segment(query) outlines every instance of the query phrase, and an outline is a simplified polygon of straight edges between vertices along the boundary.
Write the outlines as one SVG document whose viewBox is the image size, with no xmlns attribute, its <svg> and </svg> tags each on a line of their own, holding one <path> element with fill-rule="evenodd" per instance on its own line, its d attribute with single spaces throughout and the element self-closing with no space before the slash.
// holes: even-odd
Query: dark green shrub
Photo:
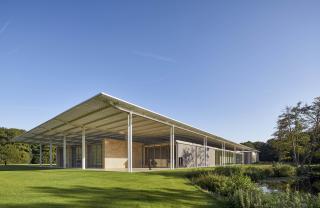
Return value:
<svg viewBox="0 0 320 208">
<path fill-rule="evenodd" d="M 225 196 L 228 195 L 229 187 L 229 183 L 230 185 L 231 181 L 230 177 L 225 176 L 221 175 L 207 174 L 202 174 L 198 176 L 193 178 L 192 181 L 195 184 L 199 186 L 204 189 L 208 190 L 208 191 L 220 194 Z"/>
<path fill-rule="evenodd" d="M 275 163 L 275 165 L 274 163 L 272 167 L 273 169 L 273 173 L 274 175 L 272 176 L 277 177 L 288 177 L 296 175 L 296 170 L 293 166 L 289 165 L 287 165 L 279 163 Z"/>
<path fill-rule="evenodd" d="M 264 197 L 265 197 L 261 190 L 252 189 L 244 190 L 238 189 L 240 190 L 236 190 L 232 196 L 233 197 L 230 197 L 231 206 L 237 208 L 250 208 L 263 207 Z"/>
<path fill-rule="evenodd" d="M 202 174 L 193 178 L 192 182 L 197 185 L 204 189 L 205 189 L 211 192 L 217 193 L 224 196 L 232 196 L 234 192 L 238 189 L 247 190 L 258 189 L 255 183 L 251 181 L 252 180 L 248 177 L 243 175 L 234 175 L 230 177 L 222 175 L 218 175 L 210 173 L 208 174 Z"/>
<path fill-rule="evenodd" d="M 240 170 L 233 166 L 223 167 L 202 171 L 197 171 L 192 179 L 193 183 L 208 191 L 213 192 L 225 197 L 230 203 L 231 207 L 248 208 L 278 208 L 276 207 L 285 208 L 320 208 L 320 193 L 317 197 L 308 193 L 294 192 L 289 190 L 289 185 L 287 186 L 287 190 L 283 192 L 267 193 L 263 193 L 261 189 L 250 179 L 252 178 L 258 180 L 262 178 L 271 176 L 273 175 L 277 177 L 287 176 L 291 176 L 295 174 L 295 168 L 289 165 L 275 164 L 272 168 L 266 167 L 249 167 L 240 169 Z M 314 186 L 319 186 L 316 182 Z M 275 174 L 272 174 L 274 170 Z"/>
<path fill-rule="evenodd" d="M 294 208 L 319 208 L 320 206 L 320 195 L 316 196 L 312 195 L 309 193 L 305 193 L 294 191 L 290 191 L 288 187 L 285 192 L 281 192 L 275 193 L 270 194 L 271 197 L 270 200 L 264 202 L 267 204 L 263 207 L 269 207 Z"/>
<path fill-rule="evenodd" d="M 315 172 L 320 172 L 320 165 L 313 165 L 312 167 L 311 165 L 311 170 Z"/>
<path fill-rule="evenodd" d="M 214 174 L 222 175 L 227 176 L 239 175 L 243 174 L 243 168 L 242 168 L 239 166 L 223 166 L 225 167 L 219 166 L 221 167 L 216 167 L 213 171 Z"/>
<path fill-rule="evenodd" d="M 317 192 L 320 192 L 320 181 L 316 181 L 312 183 L 312 185 L 313 189 Z"/>
<path fill-rule="evenodd" d="M 229 186 L 231 190 L 230 192 L 235 192 L 233 191 L 238 189 L 245 190 L 249 190 L 258 189 L 256 184 L 248 177 L 244 175 L 234 175 L 233 177 L 232 175 L 230 182 L 227 183 L 230 183 Z"/>
<path fill-rule="evenodd" d="M 248 167 L 244 170 L 244 174 L 249 177 L 252 179 L 250 180 L 256 181 L 256 182 L 260 180 L 266 179 L 267 177 L 271 177 L 273 175 L 273 171 L 272 168 L 267 168 L 251 167 L 252 166 Z"/>
<path fill-rule="evenodd" d="M 194 169 L 191 171 L 186 173 L 186 177 L 188 178 L 192 178 L 200 175 L 208 174 L 213 172 L 214 168 L 202 169 L 204 168 L 196 168 L 198 169 Z"/>
<path fill-rule="evenodd" d="M 231 201 L 232 207 L 247 208 L 257 208 L 255 207 L 264 208 L 279 208 L 277 207 L 284 208 L 320 208 L 320 195 L 316 196 L 312 195 L 308 193 L 303 193 L 295 191 L 293 192 L 288 189 L 284 192 L 270 193 L 264 193 L 260 190 L 251 189 L 245 190 L 239 190 L 235 191 L 233 195 L 230 199 Z"/>
</svg>

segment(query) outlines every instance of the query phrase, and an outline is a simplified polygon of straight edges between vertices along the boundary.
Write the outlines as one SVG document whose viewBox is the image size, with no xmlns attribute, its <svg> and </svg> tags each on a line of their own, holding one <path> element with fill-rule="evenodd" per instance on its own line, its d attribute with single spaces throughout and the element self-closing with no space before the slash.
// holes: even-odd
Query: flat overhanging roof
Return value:
<svg viewBox="0 0 320 208">
<path fill-rule="evenodd" d="M 88 141 L 98 140 L 102 138 L 106 138 L 125 139 L 127 134 L 128 117 L 128 113 L 132 113 L 133 117 L 133 140 L 142 141 L 146 143 L 152 139 L 160 142 L 168 141 L 171 126 L 175 126 L 175 136 L 177 139 L 194 140 L 200 141 L 207 136 L 208 143 L 219 145 L 224 142 L 227 148 L 231 149 L 235 147 L 238 150 L 256 151 L 244 145 L 239 144 L 178 121 L 112 96 L 102 92 L 91 98 L 73 107 L 40 125 L 28 131 L 14 140 L 18 142 L 33 143 L 40 143 L 47 144 L 51 141 L 54 144 L 61 145 L 63 136 L 67 136 L 69 143 L 80 143 L 82 129 L 86 128 L 86 137 Z"/>
</svg>

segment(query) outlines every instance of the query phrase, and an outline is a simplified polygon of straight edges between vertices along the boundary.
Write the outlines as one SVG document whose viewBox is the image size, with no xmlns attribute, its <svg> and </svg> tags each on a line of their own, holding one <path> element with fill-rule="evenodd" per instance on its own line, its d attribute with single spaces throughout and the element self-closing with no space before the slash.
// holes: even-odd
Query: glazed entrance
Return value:
<svg viewBox="0 0 320 208">
<path fill-rule="evenodd" d="M 169 168 L 170 166 L 170 145 L 168 144 L 157 144 L 155 145 L 150 145 L 144 146 L 144 167 L 147 168 Z"/>
</svg>

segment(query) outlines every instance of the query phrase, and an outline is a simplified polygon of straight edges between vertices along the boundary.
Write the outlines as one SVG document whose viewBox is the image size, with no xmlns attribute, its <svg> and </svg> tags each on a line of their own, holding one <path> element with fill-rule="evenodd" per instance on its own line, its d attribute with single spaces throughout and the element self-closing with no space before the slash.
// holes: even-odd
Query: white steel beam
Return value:
<svg viewBox="0 0 320 208">
<path fill-rule="evenodd" d="M 86 140 L 85 129 L 83 126 L 82 131 L 82 168 L 83 170 L 86 169 Z"/>
<path fill-rule="evenodd" d="M 128 148 L 128 172 L 132 172 L 132 115 L 131 111 L 128 115 L 128 146 L 127 144 Z"/>
</svg>

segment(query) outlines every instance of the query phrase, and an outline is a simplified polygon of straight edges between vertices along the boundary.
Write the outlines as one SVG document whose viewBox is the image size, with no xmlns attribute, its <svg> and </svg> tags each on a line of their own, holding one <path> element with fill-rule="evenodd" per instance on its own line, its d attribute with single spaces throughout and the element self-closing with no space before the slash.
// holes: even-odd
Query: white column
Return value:
<svg viewBox="0 0 320 208">
<path fill-rule="evenodd" d="M 42 145 L 40 142 L 39 153 L 39 164 L 41 168 L 42 165 Z"/>
<path fill-rule="evenodd" d="M 49 150 L 49 157 L 50 167 L 52 167 L 52 142 L 50 139 Z"/>
<path fill-rule="evenodd" d="M 221 167 L 223 165 L 224 151 L 223 152 L 224 146 L 223 148 L 223 144 L 222 142 L 221 154 L 220 163 Z"/>
<path fill-rule="evenodd" d="M 128 172 L 132 172 L 132 114 L 131 111 L 128 115 Z"/>
<path fill-rule="evenodd" d="M 224 153 L 223 161 L 223 165 L 227 164 L 226 163 L 226 154 L 225 147 L 225 143 L 223 143 L 223 155 Z"/>
<path fill-rule="evenodd" d="M 242 164 L 244 164 L 244 150 L 242 148 Z"/>
<path fill-rule="evenodd" d="M 82 131 L 82 169 L 86 169 L 86 143 L 85 139 L 86 141 L 85 133 L 85 129 L 83 126 Z"/>
<path fill-rule="evenodd" d="M 207 155 L 208 157 L 207 152 L 207 137 L 205 137 L 204 140 L 204 146 L 205 152 L 204 150 L 205 156 L 205 167 L 207 167 L 208 166 L 207 161 Z"/>
<path fill-rule="evenodd" d="M 63 141 L 63 168 L 66 168 L 67 164 L 66 148 L 66 137 L 64 134 Z"/>
<path fill-rule="evenodd" d="M 234 147 L 234 151 L 233 153 L 234 155 L 233 154 L 234 158 L 234 164 L 236 164 L 236 147 Z"/>
<path fill-rule="evenodd" d="M 175 169 L 175 155 L 174 148 L 175 144 L 174 139 L 174 126 L 171 126 L 170 133 L 170 169 L 173 169 L 171 170 Z"/>
</svg>

